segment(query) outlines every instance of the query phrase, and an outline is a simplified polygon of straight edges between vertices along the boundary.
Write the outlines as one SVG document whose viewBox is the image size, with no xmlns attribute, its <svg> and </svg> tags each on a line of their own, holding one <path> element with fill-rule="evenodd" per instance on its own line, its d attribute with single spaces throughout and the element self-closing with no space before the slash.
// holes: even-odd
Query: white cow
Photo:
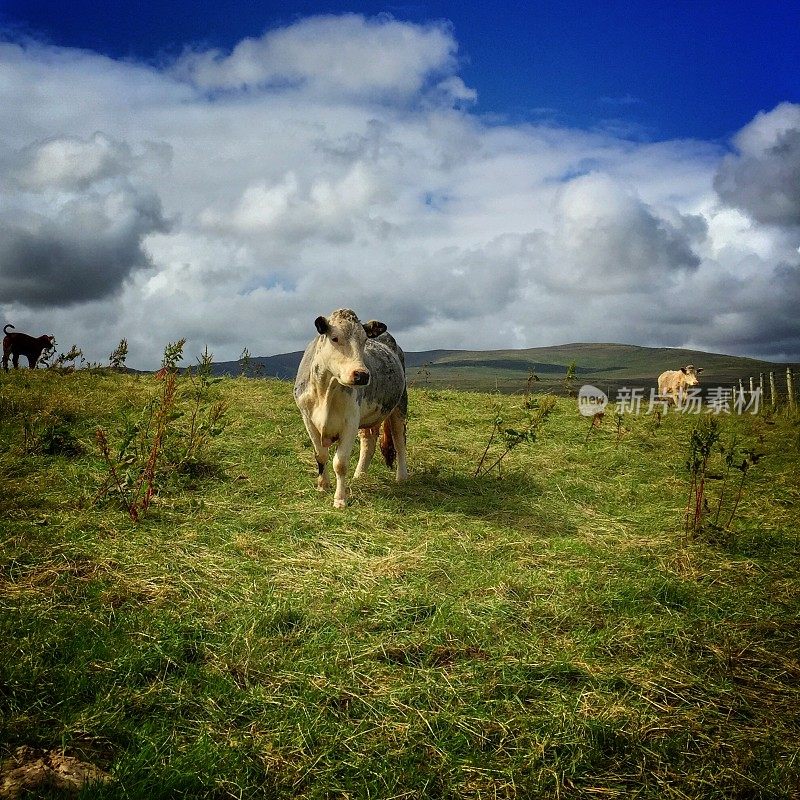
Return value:
<svg viewBox="0 0 800 800">
<path fill-rule="evenodd" d="M 669 370 L 662 373 L 658 378 L 658 392 L 659 396 L 671 399 L 677 406 L 686 392 L 687 388 L 693 387 L 699 384 L 699 375 L 703 370 L 703 368 L 696 368 L 692 365 L 688 365 L 678 370 Z"/>
<path fill-rule="evenodd" d="M 403 353 L 382 322 L 372 321 L 363 324 L 351 309 L 340 309 L 325 317 L 316 317 L 315 326 L 319 335 L 307 346 L 299 367 L 294 388 L 294 396 L 314 448 L 318 469 L 317 489 L 324 492 L 330 488 L 327 467 L 329 448 L 338 442 L 333 464 L 336 480 L 334 508 L 346 506 L 348 461 L 357 435 L 361 435 L 360 455 L 354 478 L 366 472 L 374 453 L 382 422 L 381 450 L 390 469 L 396 456 L 396 477 L 398 482 L 407 479 L 406 440 L 407 394 Z"/>
</svg>

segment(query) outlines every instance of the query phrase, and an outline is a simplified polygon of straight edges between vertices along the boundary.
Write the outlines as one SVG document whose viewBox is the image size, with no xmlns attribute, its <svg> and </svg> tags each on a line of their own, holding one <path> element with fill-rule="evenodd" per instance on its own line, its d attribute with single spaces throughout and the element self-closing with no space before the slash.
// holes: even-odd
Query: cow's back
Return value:
<svg viewBox="0 0 800 800">
<path fill-rule="evenodd" d="M 404 415 L 407 410 L 407 395 L 404 360 L 404 353 L 390 334 L 384 333 L 374 339 L 369 339 L 365 346 L 365 363 L 371 375 L 369 384 L 358 390 L 361 394 L 360 403 L 364 412 L 372 408 L 380 409 L 379 413 L 382 418 L 398 406 Z"/>
<path fill-rule="evenodd" d="M 397 355 L 399 359 L 404 372 L 405 372 L 405 360 L 404 353 L 392 335 L 387 331 L 370 341 L 382 344 L 388 347 Z"/>
<path fill-rule="evenodd" d="M 317 345 L 317 339 L 313 339 L 306 348 L 300 362 L 296 376 L 294 386 L 294 395 L 296 402 L 305 391 L 311 378 L 314 355 Z"/>
<path fill-rule="evenodd" d="M 684 383 L 685 374 L 678 370 L 668 370 L 659 375 L 658 384 L 659 394 L 669 391 L 678 391 Z"/>
</svg>

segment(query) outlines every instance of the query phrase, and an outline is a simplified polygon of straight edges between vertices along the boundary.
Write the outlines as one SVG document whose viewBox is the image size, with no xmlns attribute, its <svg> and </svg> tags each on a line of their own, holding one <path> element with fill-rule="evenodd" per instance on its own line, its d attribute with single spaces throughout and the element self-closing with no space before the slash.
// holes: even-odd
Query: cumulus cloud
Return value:
<svg viewBox="0 0 800 800">
<path fill-rule="evenodd" d="M 225 90 L 249 88 L 287 89 L 300 87 L 328 96 L 341 93 L 351 96 L 390 96 L 411 97 L 426 85 L 432 77 L 451 73 L 455 64 L 457 46 L 447 23 L 410 25 L 386 16 L 369 19 L 353 13 L 339 16 L 316 16 L 265 33 L 262 37 L 244 39 L 228 54 L 215 50 L 185 53 L 174 66 L 175 74 L 201 88 L 209 90 Z M 474 95 L 457 78 L 451 75 L 444 86 L 461 99 Z"/>
<path fill-rule="evenodd" d="M 300 349 L 313 334 L 314 317 L 348 305 L 364 318 L 383 318 L 407 349 L 524 347 L 584 340 L 698 347 L 752 355 L 800 358 L 796 143 L 800 107 L 786 104 L 757 117 L 736 136 L 730 153 L 712 142 L 632 142 L 612 133 L 489 121 L 481 118 L 475 94 L 459 74 L 458 45 L 451 26 L 348 15 L 307 18 L 241 42 L 228 53 L 192 50 L 164 69 L 29 42 L 0 44 L 0 101 L 7 112 L 0 118 L 0 312 L 19 329 L 54 332 L 60 341 L 76 341 L 93 361 L 104 359 L 116 340 L 128 338 L 132 366 L 156 367 L 164 343 L 188 336 L 188 354 L 209 346 L 218 359 L 235 359 L 245 347 L 258 356 Z"/>
<path fill-rule="evenodd" d="M 19 152 L 12 173 L 21 188 L 35 191 L 56 188 L 72 191 L 87 190 L 93 183 L 130 172 L 133 156 L 127 143 L 115 141 L 100 133 L 96 133 L 88 140 L 71 137 L 54 138 L 48 141 L 27 146 Z"/>
<path fill-rule="evenodd" d="M 231 208 L 221 210 L 212 207 L 201 212 L 199 219 L 204 226 L 221 231 L 257 235 L 262 234 L 294 241 L 311 237 L 320 237 L 333 242 L 342 242 L 352 239 L 356 221 L 367 221 L 367 211 L 380 191 L 364 162 L 356 162 L 346 173 L 336 178 L 319 176 L 302 186 L 295 172 L 289 172 L 275 183 L 261 182 L 247 186 Z"/>
<path fill-rule="evenodd" d="M 760 113 L 733 139 L 737 151 L 724 159 L 715 178 L 714 185 L 723 202 L 742 210 L 757 222 L 769 225 L 800 227 L 800 105 L 784 103 L 768 113 Z"/>
<path fill-rule="evenodd" d="M 660 216 L 637 197 L 634 192 L 603 175 L 591 174 L 573 179 L 560 190 L 556 206 L 557 230 L 551 241 L 550 265 L 561 263 L 562 269 L 542 269 L 544 279 L 550 286 L 581 293 L 615 293 L 652 292 L 670 284 L 675 274 L 696 269 L 701 261 L 692 248 L 695 241 L 704 237 L 703 221 L 675 214 L 675 222 Z"/>
<path fill-rule="evenodd" d="M 96 133 L 88 141 L 72 137 L 56 138 L 26 146 L 13 158 L 8 182 L 17 187 L 12 200 L 0 209 L 0 294 L 32 307 L 67 305 L 105 297 L 117 290 L 131 271 L 151 264 L 143 248 L 143 240 L 149 233 L 168 230 L 160 200 L 153 191 L 136 187 L 129 179 L 135 161 L 129 146 Z"/>
</svg>

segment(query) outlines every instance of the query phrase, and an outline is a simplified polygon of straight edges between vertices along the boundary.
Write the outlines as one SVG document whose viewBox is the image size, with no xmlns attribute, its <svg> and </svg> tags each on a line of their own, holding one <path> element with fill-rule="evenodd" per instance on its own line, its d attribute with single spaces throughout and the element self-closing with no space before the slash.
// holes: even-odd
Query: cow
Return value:
<svg viewBox="0 0 800 800">
<path fill-rule="evenodd" d="M 692 365 L 688 365 L 677 370 L 668 370 L 659 375 L 658 380 L 658 393 L 662 398 L 671 399 L 674 404 L 679 405 L 681 399 L 688 388 L 693 387 L 699 384 L 699 375 L 703 370 L 703 368 L 696 368 Z"/>
<path fill-rule="evenodd" d="M 8 371 L 8 365 L 9 355 L 12 359 L 13 367 L 18 370 L 19 355 L 26 355 L 30 369 L 35 369 L 43 351 L 52 349 L 55 345 L 55 338 L 51 335 L 42 335 L 37 338 L 21 332 L 9 331 L 16 326 L 7 323 L 3 329 L 4 336 L 2 344 L 3 348 L 2 364 L 5 371 Z"/>
<path fill-rule="evenodd" d="M 351 309 L 338 309 L 327 317 L 319 316 L 314 322 L 318 335 L 307 346 L 298 369 L 294 387 L 294 397 L 313 446 L 318 469 L 317 490 L 323 492 L 330 488 L 327 467 L 330 447 L 337 442 L 333 463 L 336 480 L 333 508 L 346 507 L 348 462 L 356 438 L 360 435 L 360 455 L 353 477 L 357 478 L 367 470 L 374 454 L 379 433 L 382 425 L 381 450 L 390 469 L 396 459 L 396 478 L 399 483 L 407 478 L 406 447 L 407 394 L 404 355 L 384 323 L 373 320 L 363 324 Z"/>
</svg>

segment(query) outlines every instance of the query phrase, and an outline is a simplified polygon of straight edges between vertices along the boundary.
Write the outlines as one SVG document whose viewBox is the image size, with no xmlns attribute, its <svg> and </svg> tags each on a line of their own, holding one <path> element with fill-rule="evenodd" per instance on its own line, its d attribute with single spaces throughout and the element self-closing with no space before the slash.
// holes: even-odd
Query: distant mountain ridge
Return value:
<svg viewBox="0 0 800 800">
<path fill-rule="evenodd" d="M 469 390 L 497 389 L 504 392 L 522 390 L 532 372 L 538 377 L 537 388 L 557 391 L 564 387 L 564 377 L 569 364 L 576 363 L 576 384 L 591 383 L 610 388 L 626 384 L 630 386 L 654 386 L 660 372 L 690 364 L 703 368 L 702 383 L 706 385 L 730 385 L 752 377 L 756 380 L 774 370 L 779 387 L 784 387 L 787 364 L 681 348 L 658 348 L 610 343 L 572 343 L 546 347 L 479 351 L 443 349 L 405 353 L 408 383 Z M 249 376 L 293 380 L 302 357 L 302 350 L 270 356 L 252 356 L 246 369 Z M 213 374 L 236 376 L 243 374 L 243 364 L 240 360 L 213 363 Z"/>
</svg>

